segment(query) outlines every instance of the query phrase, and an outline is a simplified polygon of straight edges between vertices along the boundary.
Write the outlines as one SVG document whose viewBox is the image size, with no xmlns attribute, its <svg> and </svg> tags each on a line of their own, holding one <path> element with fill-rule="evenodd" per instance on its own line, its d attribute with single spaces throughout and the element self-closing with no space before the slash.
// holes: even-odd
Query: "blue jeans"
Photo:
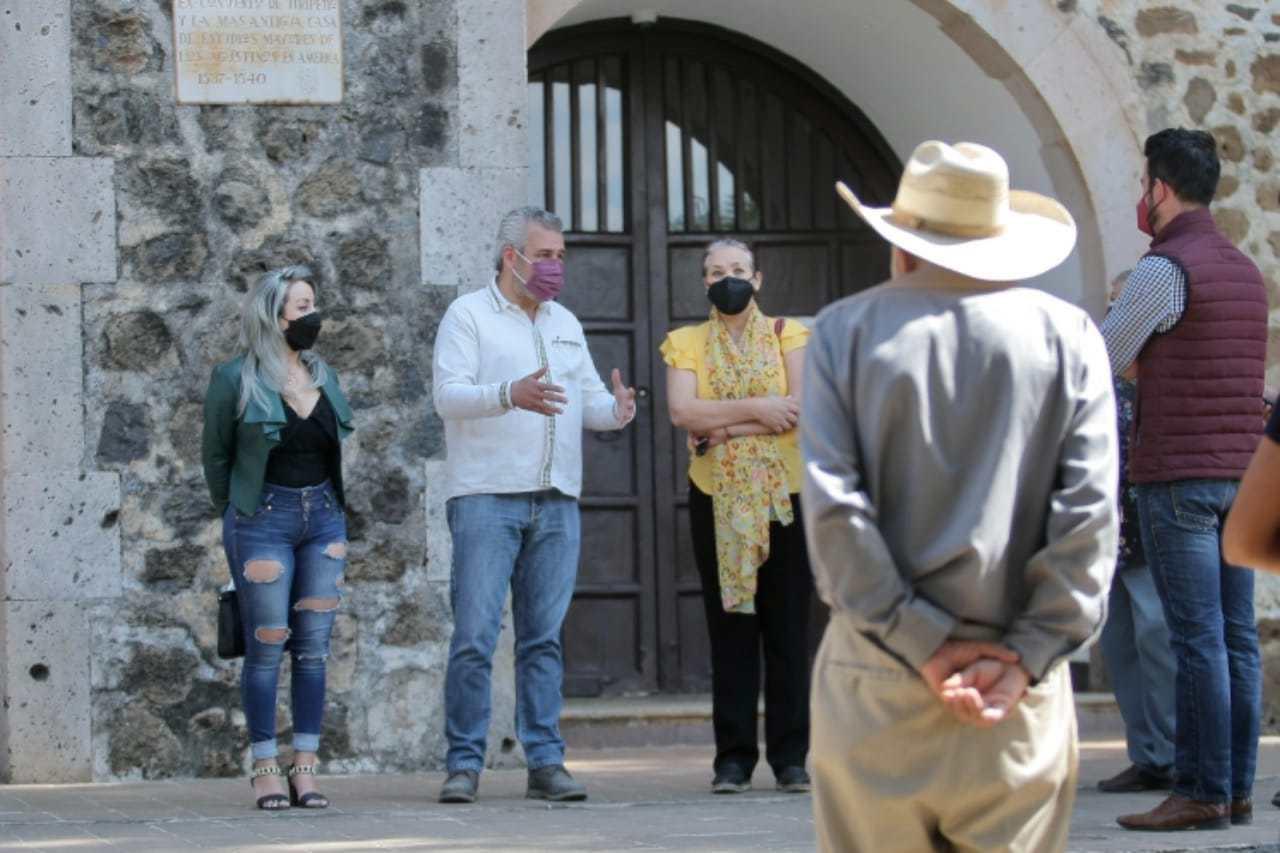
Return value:
<svg viewBox="0 0 1280 853">
<path fill-rule="evenodd" d="M 1261 705 L 1260 657 L 1254 610 L 1254 572 L 1227 564 L 1221 558 L 1221 528 L 1239 487 L 1237 481 L 1208 479 L 1139 485 L 1136 492 L 1144 547 L 1162 601 L 1177 662 L 1174 792 L 1201 801 L 1223 803 L 1230 799 L 1251 796 L 1256 765 Z"/>
<path fill-rule="evenodd" d="M 1131 763 L 1145 770 L 1159 774 L 1172 774 L 1174 760 L 1176 660 L 1172 649 L 1169 630 L 1153 577 L 1145 562 L 1117 569 L 1110 592 L 1107 618 L 1100 639 L 1102 653 L 1125 726 L 1128 755 Z"/>
<path fill-rule="evenodd" d="M 341 594 L 338 586 L 346 564 L 346 529 L 344 513 L 329 482 L 317 486 L 297 489 L 266 484 L 256 513 L 248 517 L 229 505 L 224 516 L 223 539 L 237 592 L 245 632 L 246 652 L 241 674 L 241 691 L 254 759 L 272 758 L 278 754 L 276 739 L 276 700 L 279 672 L 287 642 L 291 658 L 291 699 L 294 751 L 315 752 L 319 745 L 325 699 L 326 659 L 334 620 Z"/>
<path fill-rule="evenodd" d="M 483 769 L 491 710 L 492 658 L 497 644 L 507 591 L 511 590 L 515 639 L 516 730 L 530 769 L 563 763 L 564 743 L 559 730 L 563 665 L 560 631 L 573 593 L 580 553 L 580 525 L 577 501 L 554 490 L 530 493 L 458 496 L 447 501 L 446 512 L 453 545 L 451 604 L 454 620 L 445 688 L 448 772 Z"/>
</svg>

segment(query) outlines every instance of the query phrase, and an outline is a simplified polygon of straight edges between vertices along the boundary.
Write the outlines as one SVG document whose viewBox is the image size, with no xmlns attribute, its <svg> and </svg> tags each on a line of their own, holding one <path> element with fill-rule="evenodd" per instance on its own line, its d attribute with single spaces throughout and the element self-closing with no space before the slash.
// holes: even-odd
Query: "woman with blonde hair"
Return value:
<svg viewBox="0 0 1280 853">
<path fill-rule="evenodd" d="M 666 362 L 669 411 L 673 424 L 690 432 L 689 513 L 695 558 L 701 578 L 712 656 L 713 714 L 716 748 L 712 788 L 717 794 L 747 791 L 758 758 L 757 727 L 761 650 L 764 656 L 766 756 L 781 790 L 801 793 L 810 787 L 805 765 L 809 735 L 808 696 L 808 621 L 813 585 L 807 557 L 799 499 L 802 471 L 796 436 L 807 329 L 796 321 L 765 317 L 754 301 L 764 279 L 747 244 L 720 238 L 705 249 L 703 285 L 712 307 L 708 322 L 671 331 L 660 348 Z"/>
<path fill-rule="evenodd" d="M 321 328 L 314 277 L 304 265 L 267 272 L 250 293 L 241 317 L 240 355 L 214 368 L 204 405 L 203 464 L 211 499 L 223 518 L 223 540 L 244 623 L 246 651 L 240 687 L 255 762 L 251 780 L 258 809 L 326 808 L 329 800 L 315 790 L 314 779 L 325 700 L 325 665 L 346 557 L 346 533 L 341 465 L 341 442 L 352 430 L 352 413 L 333 372 L 312 349 Z M 276 744 L 276 692 L 286 641 L 291 658 L 293 753 L 286 792 Z"/>
</svg>

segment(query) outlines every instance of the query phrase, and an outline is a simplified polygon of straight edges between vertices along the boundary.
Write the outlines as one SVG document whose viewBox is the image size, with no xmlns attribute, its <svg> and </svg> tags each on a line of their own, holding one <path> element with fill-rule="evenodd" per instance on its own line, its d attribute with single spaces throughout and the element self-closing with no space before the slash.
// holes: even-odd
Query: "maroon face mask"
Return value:
<svg viewBox="0 0 1280 853">
<path fill-rule="evenodd" d="M 564 268 L 563 261 L 554 259 L 532 261 L 517 250 L 517 254 L 531 265 L 531 274 L 527 280 L 522 277 L 513 269 L 512 271 L 528 292 L 540 302 L 555 300 L 563 288 Z"/>
<path fill-rule="evenodd" d="M 1153 207 L 1149 202 L 1150 192 L 1144 192 L 1137 205 L 1137 227 L 1143 233 L 1149 236 L 1155 237 L 1155 230 L 1150 218 Z M 1158 201 L 1155 206 L 1158 206 Z"/>
<path fill-rule="evenodd" d="M 1149 236 L 1154 236 L 1154 230 L 1150 220 L 1150 212 L 1146 193 L 1144 193 L 1138 203 L 1136 212 L 1137 216 L 1137 226 L 1139 231 Z"/>
</svg>

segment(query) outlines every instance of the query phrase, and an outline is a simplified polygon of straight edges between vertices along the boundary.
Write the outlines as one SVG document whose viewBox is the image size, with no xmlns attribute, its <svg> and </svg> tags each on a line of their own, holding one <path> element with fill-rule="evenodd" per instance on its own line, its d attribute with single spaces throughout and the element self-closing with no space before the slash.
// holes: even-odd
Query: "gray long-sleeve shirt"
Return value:
<svg viewBox="0 0 1280 853">
<path fill-rule="evenodd" d="M 820 312 L 808 350 L 801 429 L 805 468 L 803 493 L 810 557 L 819 593 L 835 612 L 917 670 L 947 638 L 1000 640 L 1020 654 L 1022 663 L 1036 679 L 1100 630 L 1116 552 L 1117 445 L 1111 372 L 1102 336 L 1084 311 L 1047 294 L 1026 288 L 989 286 L 929 270 L 842 300 Z"/>
</svg>

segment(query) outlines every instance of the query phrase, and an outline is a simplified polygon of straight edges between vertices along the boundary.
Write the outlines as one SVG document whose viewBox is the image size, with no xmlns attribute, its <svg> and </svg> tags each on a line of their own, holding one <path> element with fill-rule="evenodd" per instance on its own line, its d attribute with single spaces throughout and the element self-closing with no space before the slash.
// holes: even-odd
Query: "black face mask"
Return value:
<svg viewBox="0 0 1280 853">
<path fill-rule="evenodd" d="M 707 297 L 712 304 L 722 315 L 736 315 L 745 310 L 755 293 L 753 285 L 749 280 L 728 276 L 717 281 L 707 289 Z"/>
<path fill-rule="evenodd" d="M 308 350 L 313 346 L 321 330 L 322 324 L 322 319 L 319 312 L 312 312 L 290 322 L 284 333 L 285 340 L 291 349 L 297 351 Z"/>
</svg>

